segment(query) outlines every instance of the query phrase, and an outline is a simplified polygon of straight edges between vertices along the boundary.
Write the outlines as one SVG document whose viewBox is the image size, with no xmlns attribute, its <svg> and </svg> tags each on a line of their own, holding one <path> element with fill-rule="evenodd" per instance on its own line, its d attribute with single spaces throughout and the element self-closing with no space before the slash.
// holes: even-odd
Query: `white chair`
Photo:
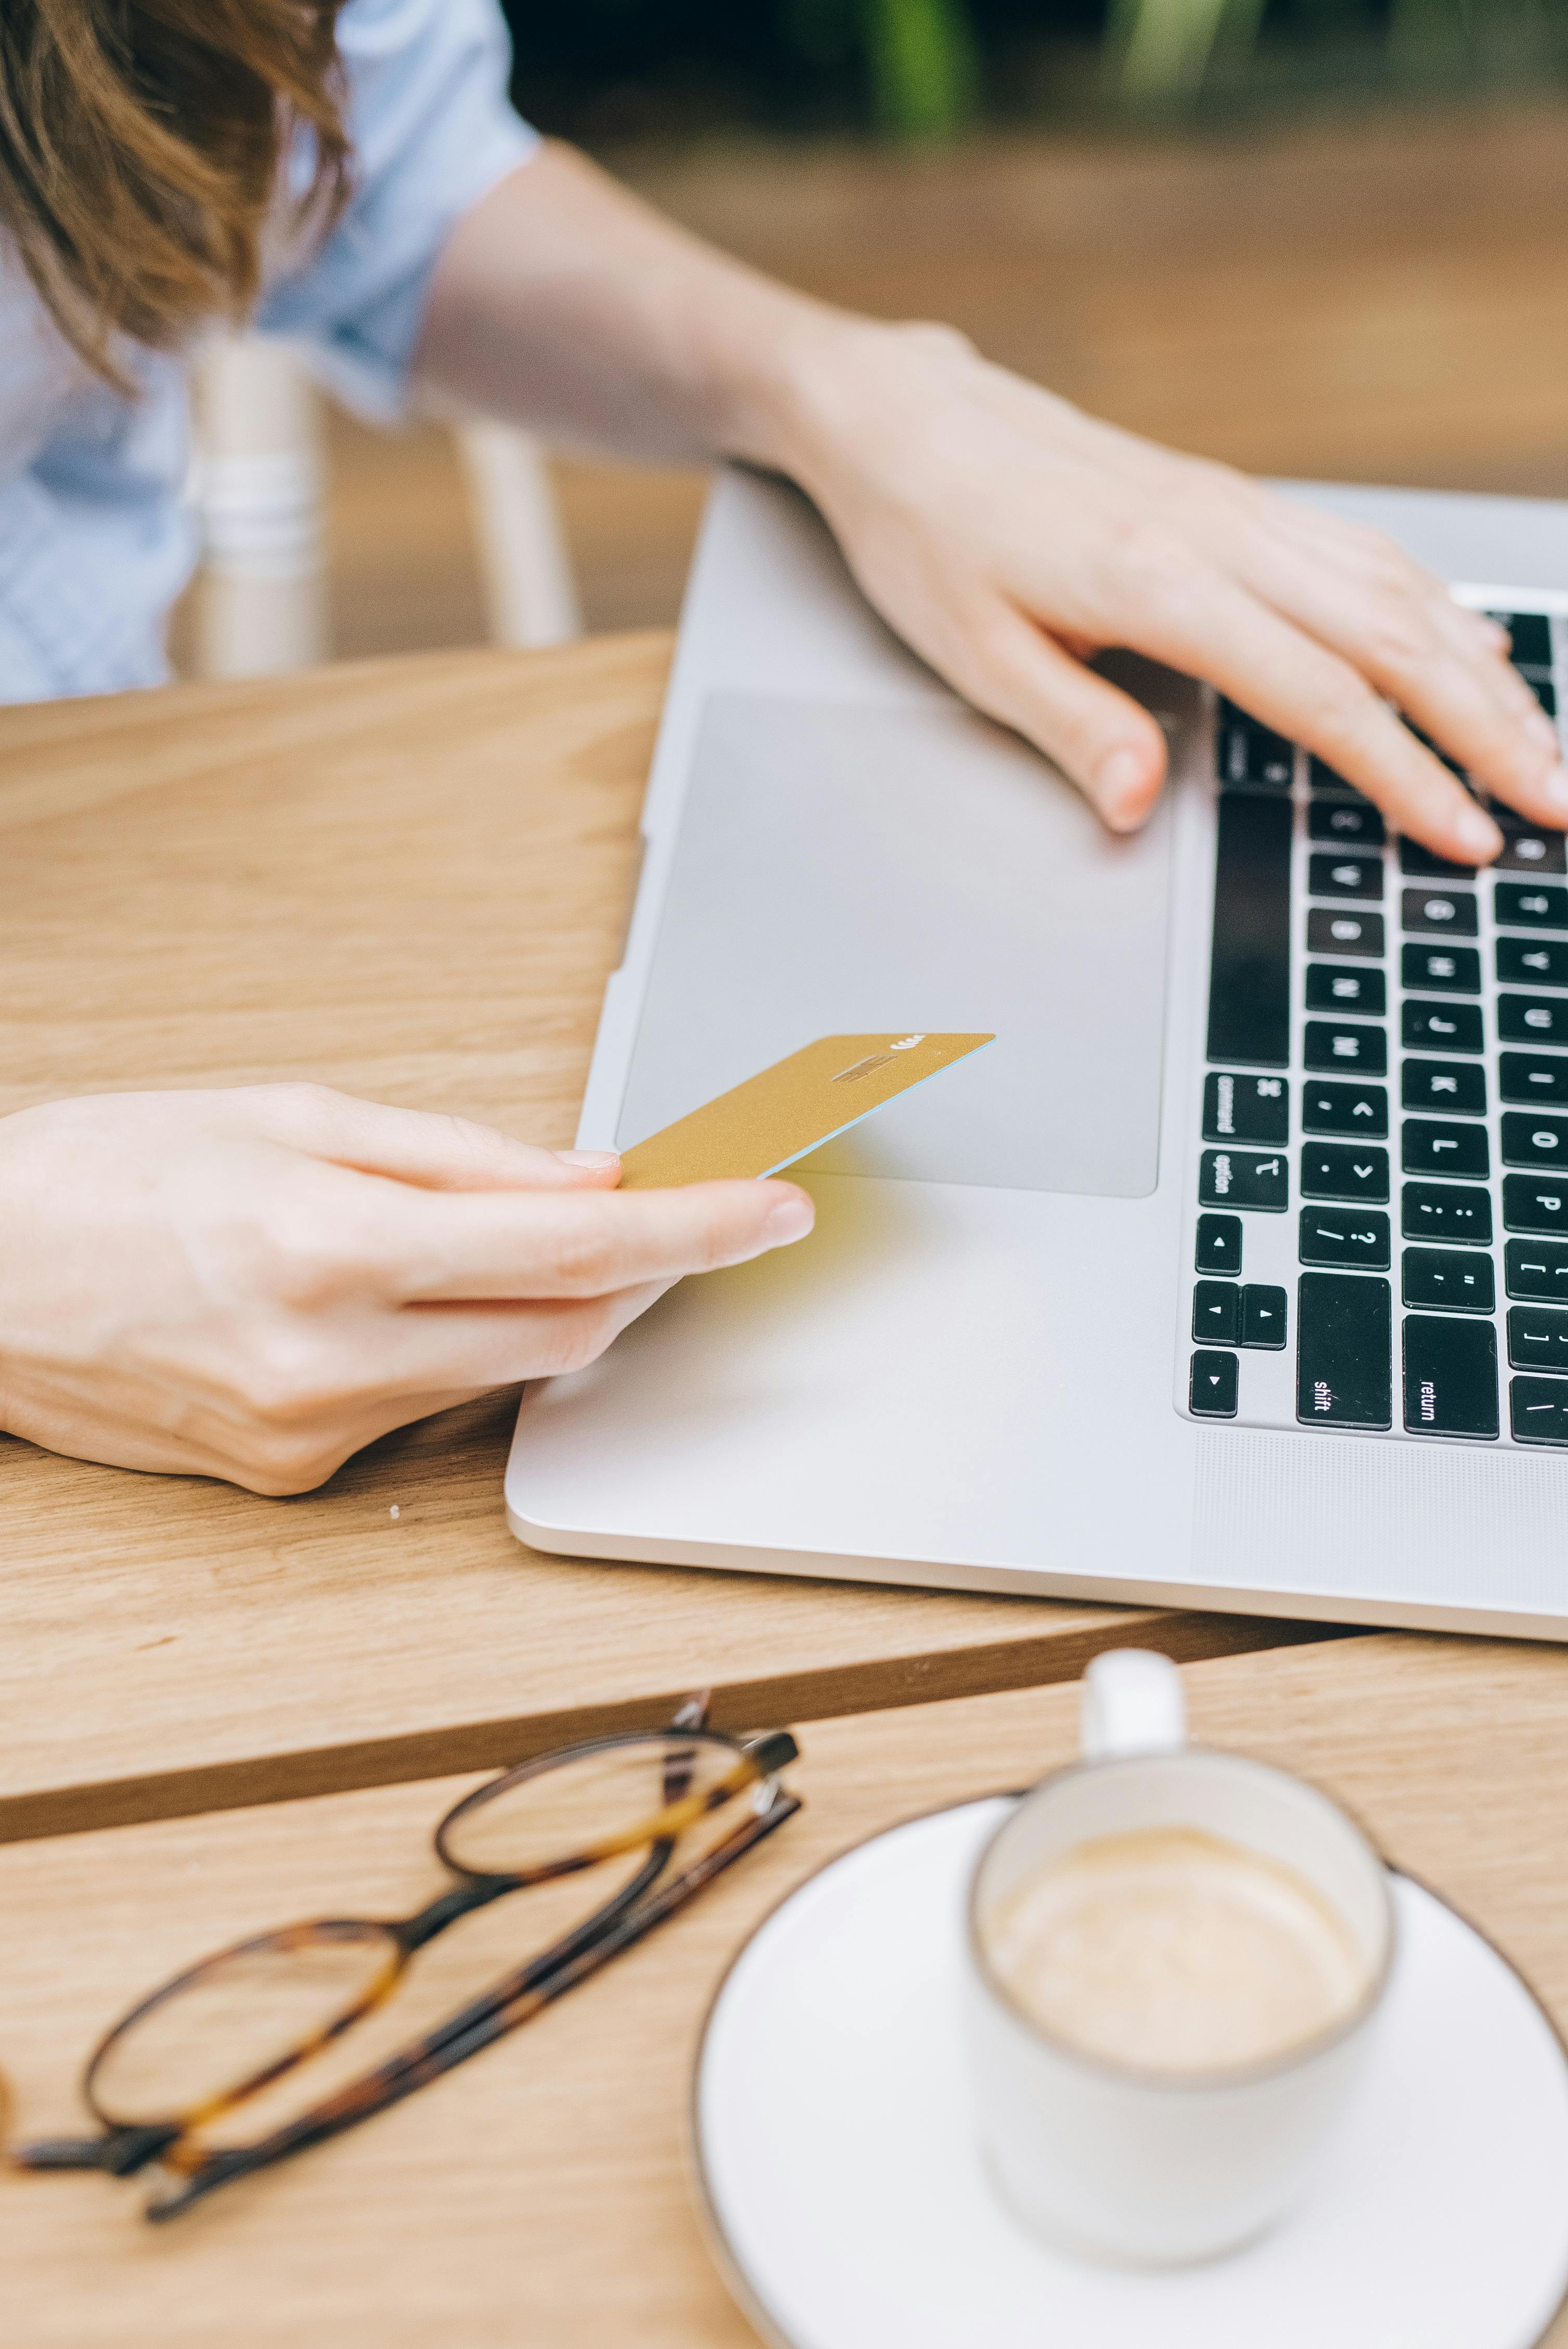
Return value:
<svg viewBox="0 0 1568 2349">
<path fill-rule="evenodd" d="M 488 631 L 495 645 L 536 648 L 573 640 L 583 634 L 581 608 L 547 462 L 540 444 L 527 432 L 486 419 L 456 423 L 454 429 L 468 489 Z"/>
<path fill-rule="evenodd" d="M 205 574 L 197 605 L 196 667 L 207 678 L 243 678 L 297 669 L 329 657 L 323 517 L 325 475 L 321 396 L 302 362 L 286 346 L 258 336 L 235 336 L 211 346 L 198 367 L 196 490 L 203 520 Z M 494 643 L 534 648 L 570 640 L 583 633 L 580 608 L 545 459 L 531 436 L 502 424 L 463 419 L 452 421 L 467 487 L 489 635 Z"/>
</svg>

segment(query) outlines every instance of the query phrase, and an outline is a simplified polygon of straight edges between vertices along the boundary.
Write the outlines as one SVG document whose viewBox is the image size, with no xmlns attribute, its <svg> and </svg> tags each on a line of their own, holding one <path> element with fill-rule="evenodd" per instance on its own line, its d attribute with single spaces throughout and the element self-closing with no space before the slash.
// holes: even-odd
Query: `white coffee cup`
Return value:
<svg viewBox="0 0 1568 2349">
<path fill-rule="evenodd" d="M 1165 1657 L 1123 1649 L 1096 1658 L 1083 1682 L 1080 1761 L 1049 1776 L 1023 1798 L 985 1845 L 971 1878 L 966 1939 L 967 2025 L 982 2150 L 994 2184 L 1017 2219 L 1060 2248 L 1102 2261 L 1153 2267 L 1199 2261 L 1237 2248 L 1276 2221 L 1305 2190 L 1354 2093 L 1389 1977 L 1395 1949 L 1395 1912 L 1385 1863 L 1356 1824 L 1321 1792 L 1297 1778 L 1244 1757 L 1188 1746 L 1181 1677 Z M 1330 2027 L 1270 2060 L 1203 2073 L 1143 2070 L 1090 2054 L 1047 2030 L 1016 2002 L 989 1956 L 987 1922 L 1019 1884 L 1094 1838 L 1173 1826 L 1197 1829 L 1295 1871 L 1347 1929 L 1365 1968 L 1365 1992 Z"/>
</svg>

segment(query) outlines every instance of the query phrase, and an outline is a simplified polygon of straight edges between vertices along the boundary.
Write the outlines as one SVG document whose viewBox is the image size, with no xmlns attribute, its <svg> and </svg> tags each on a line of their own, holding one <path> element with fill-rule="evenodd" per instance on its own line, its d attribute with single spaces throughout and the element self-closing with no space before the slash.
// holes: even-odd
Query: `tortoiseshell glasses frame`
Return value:
<svg viewBox="0 0 1568 2349">
<path fill-rule="evenodd" d="M 149 2170 L 155 2181 L 146 2217 L 167 2220 L 221 2186 L 274 2165 L 362 2123 L 508 2034 L 643 1937 L 800 1807 L 778 1779 L 799 1750 L 787 1731 L 742 1741 L 700 1725 L 696 1701 L 665 1731 L 626 1733 L 553 1751 L 507 1771 L 464 1796 L 435 1829 L 435 1852 L 457 1881 L 415 1913 L 400 1920 L 325 1918 L 242 1940 L 183 1971 L 136 2004 L 101 2040 L 84 2069 L 83 2094 L 101 2129 L 97 2137 L 26 2144 L 11 2157 L 24 2170 L 96 2169 L 120 2178 Z M 641 1853 L 628 1878 L 578 1924 L 425 2035 L 304 2112 L 241 2146 L 212 2143 L 212 2128 L 342 2037 L 393 1995 L 415 1955 L 455 1922 L 513 1892 Z M 114 2080 L 129 2046 L 154 2044 L 179 2000 L 188 2018 L 203 1994 L 225 2025 L 250 1995 L 249 1976 L 296 1987 L 301 1958 L 326 1976 L 350 1948 L 369 1951 L 370 1971 L 297 2038 L 269 2044 L 262 2060 L 232 2059 L 240 2075 L 154 2112 L 117 2109 Z M 489 1837 L 507 1842 L 506 1820 L 548 1820 L 552 1789 L 577 1788 L 563 1815 L 592 1806 L 599 1785 L 639 1788 L 645 1763 L 661 1798 L 651 1810 L 618 1820 L 574 1849 L 536 1853 L 524 1866 L 476 1866 Z M 728 1832 L 694 1852 L 696 1826 L 750 1794 Z"/>
</svg>

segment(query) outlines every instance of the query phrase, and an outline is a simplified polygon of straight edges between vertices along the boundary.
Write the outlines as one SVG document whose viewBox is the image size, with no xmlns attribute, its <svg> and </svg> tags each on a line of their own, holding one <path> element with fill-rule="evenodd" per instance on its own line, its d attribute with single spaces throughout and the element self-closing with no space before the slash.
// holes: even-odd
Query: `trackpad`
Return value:
<svg viewBox="0 0 1568 2349">
<path fill-rule="evenodd" d="M 813 1157 L 822 1171 L 1113 1196 L 1145 1196 L 1156 1187 L 1171 852 L 1169 808 L 1130 841 L 1109 836 L 1069 784 L 1015 738 L 959 707 L 903 708 L 736 694 L 714 697 L 704 715 L 616 1141 L 628 1147 L 818 1035 L 894 1029 L 995 1030 L 997 1042 Z"/>
</svg>

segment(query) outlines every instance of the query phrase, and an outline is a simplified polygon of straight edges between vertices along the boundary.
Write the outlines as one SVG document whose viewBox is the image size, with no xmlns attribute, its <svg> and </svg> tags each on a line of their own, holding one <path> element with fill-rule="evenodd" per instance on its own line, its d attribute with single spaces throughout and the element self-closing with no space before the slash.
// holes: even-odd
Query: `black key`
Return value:
<svg viewBox="0 0 1568 2349">
<path fill-rule="evenodd" d="M 1490 1152 L 1485 1125 L 1407 1120 L 1402 1128 L 1402 1169 L 1405 1174 L 1484 1179 L 1490 1175 Z"/>
<path fill-rule="evenodd" d="M 1532 830 L 1515 832 L 1505 828 L 1505 846 L 1493 870 L 1506 872 L 1562 874 L 1568 869 L 1568 861 L 1565 857 L 1563 835 L 1560 833 Z"/>
<path fill-rule="evenodd" d="M 1303 1145 L 1301 1162 L 1301 1189 L 1303 1197 L 1385 1204 L 1388 1199 L 1388 1154 L 1383 1148 L 1330 1142 L 1310 1142 Z"/>
<path fill-rule="evenodd" d="M 1532 1377 L 1517 1377 L 1511 1381 L 1511 1429 L 1515 1441 L 1522 1444 L 1568 1444 L 1568 1381 Z"/>
<path fill-rule="evenodd" d="M 1305 1022 L 1304 1055 L 1307 1070 L 1344 1073 L 1357 1071 L 1377 1077 L 1387 1072 L 1387 1040 L 1382 1027 L 1345 1025 L 1311 1020 Z"/>
<path fill-rule="evenodd" d="M 1499 981 L 1532 986 L 1568 987 L 1568 943 L 1547 939 L 1500 936 L 1496 942 L 1496 967 Z"/>
<path fill-rule="evenodd" d="M 1404 1049 L 1480 1054 L 1483 1048 L 1481 1012 L 1478 1005 L 1457 1001 L 1430 1002 L 1407 998 L 1401 1007 L 1401 1038 Z"/>
<path fill-rule="evenodd" d="M 1568 1119 L 1542 1114 L 1532 1115 L 1514 1112 L 1504 1113 L 1501 1119 L 1501 1154 L 1504 1164 L 1514 1167 L 1568 1170 Z"/>
<path fill-rule="evenodd" d="M 1290 876 L 1294 811 L 1288 802 L 1246 793 L 1223 794 L 1220 801 L 1207 1055 L 1212 1062 L 1284 1067 L 1289 1060 L 1290 994 Z"/>
<path fill-rule="evenodd" d="M 1568 1043 L 1568 999 L 1501 992 L 1496 999 L 1499 1040 L 1559 1046 Z"/>
<path fill-rule="evenodd" d="M 1480 991 L 1480 963 L 1479 951 L 1472 947 L 1406 944 L 1401 954 L 1401 982 L 1406 990 L 1428 990 L 1449 994 L 1478 995 Z"/>
<path fill-rule="evenodd" d="M 1359 798 L 1354 801 L 1317 800 L 1310 805 L 1308 812 L 1309 835 L 1312 841 L 1341 845 L 1371 847 L 1383 843 L 1385 837 L 1384 821 L 1379 812 L 1368 802 Z"/>
<path fill-rule="evenodd" d="M 1402 837 L 1399 845 L 1400 872 L 1408 878 L 1466 880 L 1474 879 L 1475 867 L 1453 863 L 1441 857 L 1422 843 Z"/>
<path fill-rule="evenodd" d="M 1314 793 L 1334 796 L 1353 802 L 1362 802 L 1364 795 L 1316 754 L 1309 756 L 1308 768 L 1309 785 Z"/>
<path fill-rule="evenodd" d="M 1369 1139 L 1385 1139 L 1388 1131 L 1387 1091 L 1378 1085 L 1307 1081 L 1303 1091 L 1303 1128 L 1308 1133 L 1357 1135 Z"/>
<path fill-rule="evenodd" d="M 1493 1235 L 1491 1194 L 1475 1188 L 1459 1188 L 1433 1183 L 1408 1182 L 1402 1190 L 1402 1234 L 1408 1240 L 1489 1245 Z"/>
<path fill-rule="evenodd" d="M 1557 715 L 1557 699 L 1555 685 L 1550 678 L 1530 674 L 1526 679 L 1543 712 L 1550 718 L 1555 719 Z"/>
<path fill-rule="evenodd" d="M 1281 1153 L 1269 1156 L 1242 1151 L 1206 1150 L 1201 1160 L 1200 1205 L 1283 1212 L 1287 1205 L 1288 1180 L 1286 1157 Z"/>
<path fill-rule="evenodd" d="M 1371 901 L 1380 900 L 1383 895 L 1383 861 L 1380 855 L 1354 856 L 1315 852 L 1309 857 L 1309 889 L 1312 896 Z"/>
<path fill-rule="evenodd" d="M 1407 888 L 1401 893 L 1401 925 L 1407 934 L 1431 935 L 1457 937 L 1474 937 L 1478 933 L 1478 904 L 1473 891 Z"/>
<path fill-rule="evenodd" d="M 1387 1009 L 1384 973 L 1379 969 L 1347 968 L 1329 964 L 1309 963 L 1305 975 L 1305 1006 L 1310 1010 L 1351 1012 L 1361 1016 L 1382 1017 Z"/>
<path fill-rule="evenodd" d="M 1491 1312 L 1495 1306 L 1495 1283 L 1492 1259 L 1487 1255 L 1409 1247 L 1402 1254 L 1402 1297 L 1406 1307 L 1436 1307 L 1449 1310 Z"/>
<path fill-rule="evenodd" d="M 1196 1415 L 1234 1418 L 1237 1409 L 1239 1359 L 1236 1354 L 1203 1350 L 1192 1353 L 1190 1374 L 1190 1409 Z"/>
<path fill-rule="evenodd" d="M 1239 1215 L 1210 1213 L 1198 1217 L 1195 1254 L 1195 1269 L 1202 1274 L 1240 1275 L 1243 1259 L 1243 1226 Z"/>
<path fill-rule="evenodd" d="M 1536 885 L 1500 882 L 1496 884 L 1494 899 L 1495 919 L 1499 927 L 1533 929 L 1568 929 L 1568 887 L 1553 885 Z"/>
<path fill-rule="evenodd" d="M 1485 1072 L 1480 1067 L 1470 1063 L 1407 1058 L 1401 1068 L 1401 1102 L 1406 1110 L 1430 1110 L 1460 1115 L 1485 1115 L 1487 1106 Z"/>
<path fill-rule="evenodd" d="M 1233 1346 L 1238 1342 L 1241 1326 L 1241 1289 L 1233 1282 L 1219 1280 L 1199 1280 L 1194 1287 L 1192 1305 L 1192 1336 L 1195 1343 Z"/>
<path fill-rule="evenodd" d="M 1510 1299 L 1556 1299 L 1568 1304 L 1568 1245 L 1549 1240 L 1510 1240 L 1505 1245 L 1505 1288 Z"/>
<path fill-rule="evenodd" d="M 1511 1232 L 1553 1234 L 1568 1233 L 1568 1174 L 1559 1178 L 1510 1173 L 1502 1178 L 1502 1206 L 1504 1229 Z"/>
<path fill-rule="evenodd" d="M 1525 1053 L 1502 1052 L 1499 1063 L 1499 1091 L 1501 1101 L 1543 1106 L 1568 1106 L 1568 1061 Z"/>
<path fill-rule="evenodd" d="M 1291 742 L 1223 699 L 1220 704 L 1216 769 L 1222 781 L 1228 786 L 1288 790 L 1294 777 L 1294 751 Z"/>
<path fill-rule="evenodd" d="M 1539 613 L 1514 614 L 1498 612 L 1491 615 L 1510 632 L 1511 657 L 1515 666 L 1550 670 L 1553 664 L 1552 638 L 1549 616 Z"/>
<path fill-rule="evenodd" d="M 1241 1343 L 1245 1348 L 1281 1350 L 1286 1341 L 1287 1296 L 1284 1288 L 1250 1284 L 1242 1289 Z"/>
<path fill-rule="evenodd" d="M 1285 1078 L 1213 1072 L 1207 1077 L 1204 1096 L 1203 1139 L 1262 1143 L 1283 1143 L 1288 1138 L 1289 1087 Z"/>
<path fill-rule="evenodd" d="M 1297 1310 L 1297 1418 L 1306 1423 L 1380 1429 L 1391 1425 L 1391 1294 L 1388 1281 L 1326 1273 L 1305 1273 L 1299 1279 Z"/>
<path fill-rule="evenodd" d="M 1298 1227 L 1298 1252 L 1303 1264 L 1338 1268 L 1355 1267 L 1372 1271 L 1387 1271 L 1390 1265 L 1390 1227 L 1388 1216 L 1374 1211 L 1353 1212 L 1315 1206 L 1302 1209 Z"/>
<path fill-rule="evenodd" d="M 1490 1321 L 1462 1320 L 1433 1316 L 1408 1315 L 1403 1329 L 1405 1429 L 1414 1433 L 1495 1438 L 1500 1433 L 1496 1330 Z"/>
<path fill-rule="evenodd" d="M 1384 922 L 1381 914 L 1342 911 L 1323 907 L 1310 908 L 1307 919 L 1307 946 L 1310 953 L 1380 958 L 1385 951 Z"/>
<path fill-rule="evenodd" d="M 1507 1318 L 1508 1358 L 1513 1368 L 1568 1371 L 1568 1312 L 1542 1307 L 1516 1306 L 1510 1309 Z"/>
</svg>

